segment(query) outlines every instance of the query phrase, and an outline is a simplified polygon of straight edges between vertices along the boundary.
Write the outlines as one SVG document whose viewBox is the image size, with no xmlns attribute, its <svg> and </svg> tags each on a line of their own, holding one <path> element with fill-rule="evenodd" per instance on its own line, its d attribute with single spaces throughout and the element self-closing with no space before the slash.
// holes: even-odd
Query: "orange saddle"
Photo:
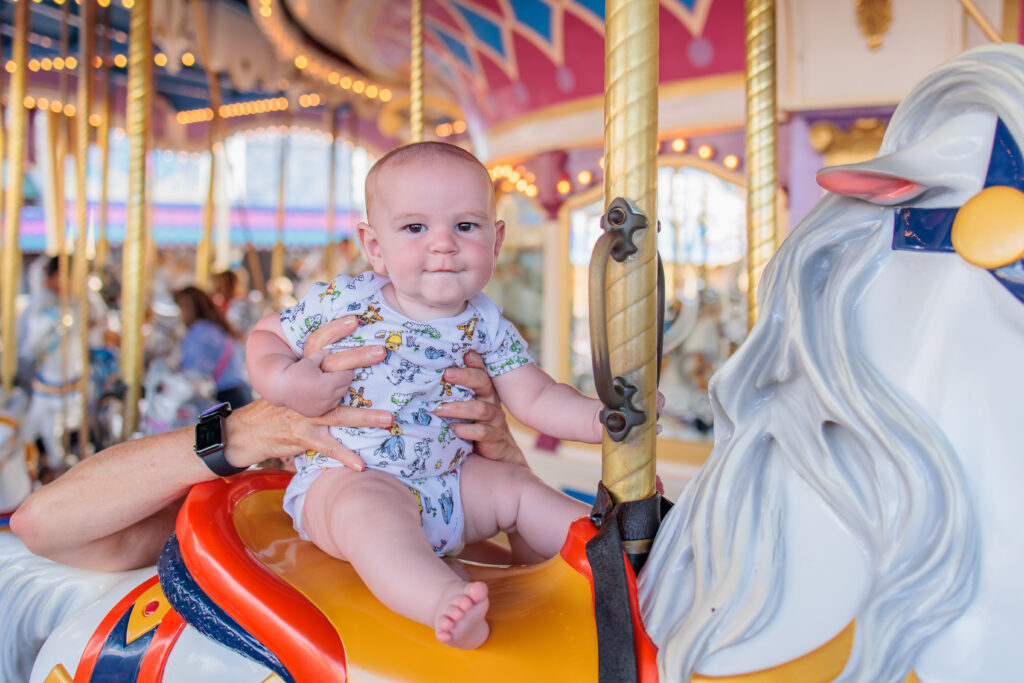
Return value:
<svg viewBox="0 0 1024 683">
<path fill-rule="evenodd" d="M 560 555 L 536 566 L 502 567 L 463 563 L 471 577 L 489 583 L 491 635 L 485 645 L 469 652 L 440 645 L 431 629 L 397 615 L 379 603 L 347 563 L 331 557 L 298 537 L 281 505 L 290 474 L 260 470 L 193 487 L 175 525 L 181 558 L 190 576 L 209 599 L 274 656 L 295 681 L 344 681 L 351 675 L 356 679 L 410 681 L 494 681 L 551 680 L 592 682 L 598 680 L 597 642 L 590 569 L 584 546 L 597 529 L 585 517 L 573 525 Z M 634 617 L 634 632 L 639 634 L 636 649 L 642 681 L 656 681 L 655 650 Z M 635 583 L 629 588 L 635 608 Z"/>
</svg>

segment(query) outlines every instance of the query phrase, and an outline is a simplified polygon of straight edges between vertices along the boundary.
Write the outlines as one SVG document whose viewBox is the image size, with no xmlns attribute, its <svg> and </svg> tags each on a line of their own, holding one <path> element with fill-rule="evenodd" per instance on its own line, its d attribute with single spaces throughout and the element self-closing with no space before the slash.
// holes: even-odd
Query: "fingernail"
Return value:
<svg viewBox="0 0 1024 683">
<path fill-rule="evenodd" d="M 383 358 L 385 355 L 385 348 L 381 346 L 376 346 L 372 348 L 371 357 L 378 358 Z"/>
<path fill-rule="evenodd" d="M 386 415 L 379 415 L 377 419 L 379 425 L 387 427 L 387 426 L 391 426 L 393 419 L 391 415 L 384 414 Z"/>
<path fill-rule="evenodd" d="M 353 467 L 356 471 L 360 472 L 364 471 L 365 468 L 365 464 L 361 463 L 358 464 L 353 466 Z"/>
<path fill-rule="evenodd" d="M 348 315 L 341 318 L 344 323 L 348 325 L 355 324 L 357 320 L 356 315 Z"/>
</svg>

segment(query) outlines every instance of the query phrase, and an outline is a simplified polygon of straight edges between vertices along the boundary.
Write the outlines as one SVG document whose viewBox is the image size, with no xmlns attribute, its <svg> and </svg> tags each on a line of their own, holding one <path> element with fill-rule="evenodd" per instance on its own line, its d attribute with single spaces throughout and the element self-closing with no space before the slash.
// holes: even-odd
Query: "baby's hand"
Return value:
<svg viewBox="0 0 1024 683">
<path fill-rule="evenodd" d="M 352 377 L 351 372 L 324 372 L 321 368 L 321 363 L 327 353 L 324 349 L 302 358 L 289 366 L 279 380 L 279 385 L 284 405 L 301 414 L 310 417 L 318 417 L 326 414 L 338 406 L 345 395 Z"/>
</svg>

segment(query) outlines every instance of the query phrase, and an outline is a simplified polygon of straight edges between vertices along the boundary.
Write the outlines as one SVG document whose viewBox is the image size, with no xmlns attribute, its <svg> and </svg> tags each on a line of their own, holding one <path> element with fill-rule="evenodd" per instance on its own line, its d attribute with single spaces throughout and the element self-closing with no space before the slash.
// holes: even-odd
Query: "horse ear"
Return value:
<svg viewBox="0 0 1024 683">
<path fill-rule="evenodd" d="M 827 191 L 840 195 L 857 198 L 881 205 L 893 205 L 907 201 L 922 193 L 926 187 L 912 180 L 895 175 L 853 165 L 821 169 L 816 176 L 817 183 Z"/>
</svg>

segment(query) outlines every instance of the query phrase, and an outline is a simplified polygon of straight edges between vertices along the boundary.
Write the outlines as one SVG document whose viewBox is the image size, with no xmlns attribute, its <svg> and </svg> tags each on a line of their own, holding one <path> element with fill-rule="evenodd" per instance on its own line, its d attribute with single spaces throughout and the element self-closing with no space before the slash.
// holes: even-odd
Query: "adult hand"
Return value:
<svg viewBox="0 0 1024 683">
<path fill-rule="evenodd" d="M 249 418 L 249 428 L 258 433 L 267 425 L 273 425 L 264 445 L 264 455 L 255 462 L 267 457 L 286 457 L 302 451 L 316 451 L 340 461 L 351 468 L 361 472 L 366 466 L 361 458 L 330 435 L 327 428 L 332 426 L 389 428 L 393 423 L 393 414 L 387 411 L 343 406 L 335 406 L 317 418 L 301 418 L 287 409 L 269 405 L 261 406 L 262 412 Z M 328 345 L 352 334 L 358 327 L 357 316 L 351 315 L 333 320 L 314 331 L 306 338 L 302 358 L 316 360 L 321 371 L 334 376 L 334 384 L 345 387 L 351 383 L 355 370 L 381 362 L 386 354 L 383 345 L 368 345 L 332 352 L 325 349 Z M 273 453 L 267 452 L 267 446 L 276 449 Z M 251 420 L 264 421 L 259 425 L 253 424 Z"/>
<path fill-rule="evenodd" d="M 319 357 L 321 370 L 325 372 L 337 372 L 350 383 L 354 375 L 353 370 L 373 365 L 384 359 L 386 353 L 383 345 L 367 345 L 332 353 L 326 352 L 326 346 L 352 334 L 358 327 L 358 318 L 354 315 L 349 315 L 331 321 L 313 332 L 307 337 L 303 351 L 303 358 L 314 356 Z"/>
<path fill-rule="evenodd" d="M 444 373 L 445 381 L 472 389 L 476 396 L 475 400 L 446 402 L 432 412 L 436 415 L 451 419 L 473 420 L 467 423 L 454 423 L 450 425 L 457 436 L 468 441 L 473 441 L 475 452 L 489 459 L 508 462 L 528 467 L 524 454 L 511 435 L 500 399 L 486 370 L 481 356 L 469 350 L 464 357 L 465 368 L 453 367 L 447 368 Z"/>
<path fill-rule="evenodd" d="M 362 471 L 366 466 L 360 457 L 337 441 L 329 432 L 329 427 L 377 427 L 387 429 L 393 424 L 393 415 L 388 411 L 339 406 L 320 417 L 305 417 L 284 406 L 274 406 L 262 398 L 234 412 L 227 420 L 228 436 L 227 459 L 235 467 L 247 467 L 273 457 L 282 458 L 306 451 L 315 451 L 337 460 L 356 471 Z"/>
</svg>

